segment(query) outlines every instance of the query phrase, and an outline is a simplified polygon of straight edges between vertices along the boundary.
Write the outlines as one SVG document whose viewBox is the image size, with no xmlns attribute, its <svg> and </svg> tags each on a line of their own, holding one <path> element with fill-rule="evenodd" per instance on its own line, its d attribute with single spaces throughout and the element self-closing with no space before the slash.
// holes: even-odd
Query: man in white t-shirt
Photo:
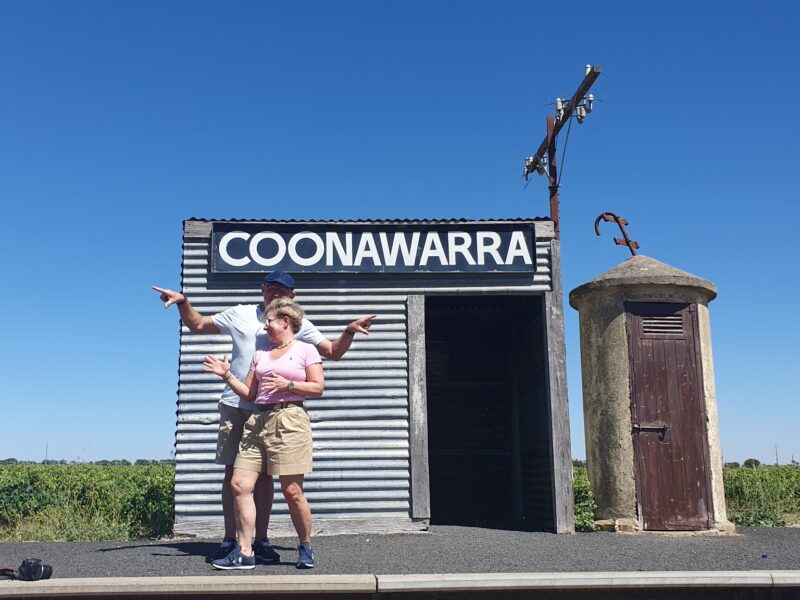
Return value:
<svg viewBox="0 0 800 600">
<path fill-rule="evenodd" d="M 294 298 L 295 280 L 285 272 L 275 271 L 266 275 L 261 287 L 264 302 L 256 305 L 239 305 L 212 316 L 202 316 L 182 293 L 154 286 L 166 308 L 176 303 L 182 321 L 192 333 L 209 334 L 225 333 L 231 336 L 233 343 L 230 371 L 242 382 L 246 377 L 255 351 L 269 346 L 270 342 L 264 329 L 264 307 L 277 297 Z M 253 404 L 241 399 L 226 385 L 220 400 L 220 418 L 216 462 L 225 466 L 222 494 L 225 536 L 214 558 L 223 558 L 236 546 L 234 502 L 231 486 L 231 479 L 244 425 L 255 408 Z M 347 352 L 357 332 L 367 335 L 375 315 L 368 315 L 349 323 L 339 338 L 335 340 L 326 339 L 309 320 L 305 318 L 296 339 L 314 345 L 322 356 L 337 361 Z M 263 474 L 256 483 L 255 492 L 257 512 L 254 549 L 259 562 L 276 565 L 280 559 L 279 554 L 269 545 L 267 532 L 274 493 L 274 487 L 271 476 Z"/>
</svg>

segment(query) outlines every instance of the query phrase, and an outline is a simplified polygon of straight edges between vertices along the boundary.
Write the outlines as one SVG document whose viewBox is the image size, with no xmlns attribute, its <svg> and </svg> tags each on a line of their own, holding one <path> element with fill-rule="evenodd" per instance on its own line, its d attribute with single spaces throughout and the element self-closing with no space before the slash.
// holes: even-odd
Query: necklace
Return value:
<svg viewBox="0 0 800 600">
<path fill-rule="evenodd" d="M 274 347 L 273 350 L 280 349 L 284 348 L 290 345 L 294 342 L 294 338 L 293 338 L 288 342 L 279 346 Z"/>
</svg>

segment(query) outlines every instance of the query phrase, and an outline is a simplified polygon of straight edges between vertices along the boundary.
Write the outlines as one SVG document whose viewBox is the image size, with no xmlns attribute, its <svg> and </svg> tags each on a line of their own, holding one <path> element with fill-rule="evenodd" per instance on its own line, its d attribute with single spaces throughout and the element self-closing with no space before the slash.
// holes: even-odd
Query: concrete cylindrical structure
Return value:
<svg viewBox="0 0 800 600">
<path fill-rule="evenodd" d="M 579 311 L 587 464 L 589 477 L 597 505 L 598 524 L 601 528 L 619 531 L 636 531 L 644 529 L 733 529 L 726 516 L 719 441 L 708 304 L 717 295 L 714 284 L 640 254 L 628 259 L 613 269 L 574 289 L 569 296 L 570 305 Z M 680 435 L 681 424 L 664 422 L 639 424 L 634 413 L 634 357 L 631 327 L 631 312 L 635 306 L 683 306 L 693 314 L 688 317 L 671 317 L 676 324 L 682 319 L 691 324 L 692 342 L 687 345 L 697 377 L 697 407 L 685 411 L 697 415 L 681 415 L 682 420 L 690 419 L 706 440 L 696 445 L 700 459 L 690 477 L 680 481 L 685 487 L 694 473 L 708 488 L 699 502 L 706 517 L 700 527 L 667 518 L 666 525 L 649 528 L 642 514 L 642 479 L 657 476 L 651 471 L 660 471 L 661 466 L 642 458 L 640 449 L 650 444 L 672 444 L 680 454 L 679 444 L 687 442 Z M 668 367 L 660 371 L 651 369 L 647 375 L 650 380 L 637 393 L 641 403 L 667 402 L 663 398 L 655 399 L 653 379 L 669 371 Z M 670 336 L 648 335 L 658 343 Z M 643 431 L 649 432 L 643 443 L 637 436 Z M 661 503 L 668 510 L 673 499 L 668 498 Z M 679 373 L 680 381 L 686 381 L 686 376 Z M 682 454 L 673 460 L 685 460 Z"/>
</svg>

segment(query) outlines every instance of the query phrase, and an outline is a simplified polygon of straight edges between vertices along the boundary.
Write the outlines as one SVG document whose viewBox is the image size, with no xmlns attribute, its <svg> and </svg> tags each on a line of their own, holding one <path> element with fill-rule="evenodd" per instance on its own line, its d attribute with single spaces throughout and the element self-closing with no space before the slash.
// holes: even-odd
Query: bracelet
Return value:
<svg viewBox="0 0 800 600">
<path fill-rule="evenodd" d="M 175 302 L 176 305 L 180 305 L 186 303 L 188 300 L 185 294 L 181 294 L 183 297 L 183 299 Z"/>
<path fill-rule="evenodd" d="M 223 375 L 223 379 L 227 384 L 234 376 L 230 370 L 229 370 Z"/>
<path fill-rule="evenodd" d="M 355 331 L 351 331 L 347 329 L 346 328 L 344 333 L 352 337 L 354 337 L 356 333 Z"/>
</svg>

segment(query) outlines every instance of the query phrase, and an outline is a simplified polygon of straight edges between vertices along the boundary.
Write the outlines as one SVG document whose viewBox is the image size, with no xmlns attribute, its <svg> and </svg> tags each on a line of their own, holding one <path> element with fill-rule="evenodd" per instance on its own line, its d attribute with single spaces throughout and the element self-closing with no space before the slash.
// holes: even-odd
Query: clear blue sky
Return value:
<svg viewBox="0 0 800 600">
<path fill-rule="evenodd" d="M 800 11 L 793 2 L 580 2 L 563 5 L 534 2 L 210 2 L 206 1 L 58 2 L 4 0 L 0 5 L 0 193 L 3 214 L 3 340 L 1 457 L 42 460 L 48 444 L 50 459 L 167 458 L 174 442 L 178 341 L 177 311 L 163 311 L 149 285 L 179 285 L 181 222 L 188 217 L 301 219 L 530 217 L 547 215 L 547 185 L 538 177 L 523 189 L 522 162 L 541 142 L 550 101 L 575 91 L 586 63 L 599 64 L 605 72 L 593 90 L 601 100 L 584 125 L 572 127 L 562 181 L 563 278 L 567 291 L 626 259 L 626 250 L 613 246 L 610 224 L 597 239 L 591 227 L 596 216 L 607 209 L 627 217 L 642 253 L 716 282 L 720 292 L 711 309 L 722 448 L 726 460 L 761 459 L 800 457 L 798 391 L 798 188 L 795 164 L 800 153 L 796 40 Z M 574 457 L 584 455 L 577 314 L 565 308 Z"/>
</svg>

